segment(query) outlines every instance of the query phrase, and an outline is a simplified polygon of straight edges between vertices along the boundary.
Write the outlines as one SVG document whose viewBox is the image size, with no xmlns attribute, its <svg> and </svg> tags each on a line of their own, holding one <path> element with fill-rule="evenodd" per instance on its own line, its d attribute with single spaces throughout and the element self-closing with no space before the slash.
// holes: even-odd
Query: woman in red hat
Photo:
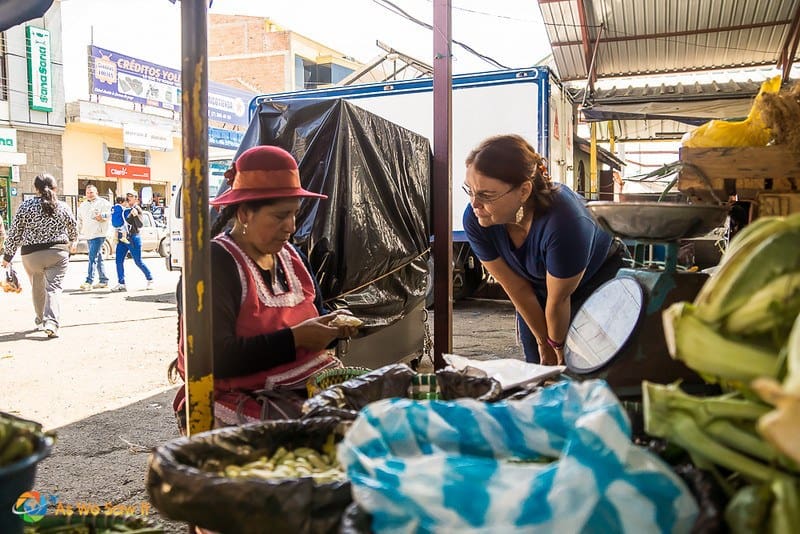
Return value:
<svg viewBox="0 0 800 534">
<path fill-rule="evenodd" d="M 211 263 L 214 342 L 215 414 L 218 424 L 234 425 L 266 419 L 298 417 L 307 379 L 319 371 L 340 364 L 326 349 L 337 339 L 352 336 L 354 328 L 329 326 L 336 315 L 324 309 L 318 286 L 305 257 L 290 243 L 302 197 L 324 199 L 325 195 L 309 192 L 301 187 L 297 163 L 289 153 L 279 147 L 258 145 L 243 152 L 226 175 L 231 188 L 210 202 L 213 206 L 224 206 L 212 229 Z M 184 390 L 180 389 L 173 405 L 180 417 L 185 400 Z M 181 341 L 179 345 L 178 372 L 183 376 L 184 363 Z M 232 220 L 230 231 L 222 232 Z"/>
</svg>

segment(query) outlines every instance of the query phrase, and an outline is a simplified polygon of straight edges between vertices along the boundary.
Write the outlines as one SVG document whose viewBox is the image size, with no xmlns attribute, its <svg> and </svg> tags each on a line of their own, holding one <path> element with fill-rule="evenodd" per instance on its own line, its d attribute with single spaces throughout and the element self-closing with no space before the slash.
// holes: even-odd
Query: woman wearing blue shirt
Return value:
<svg viewBox="0 0 800 534">
<path fill-rule="evenodd" d="M 597 287 L 614 277 L 624 262 L 627 251 L 621 242 L 615 240 L 598 226 L 585 206 L 584 199 L 563 185 L 551 183 L 542 159 L 520 135 L 502 135 L 486 139 L 468 155 L 464 189 L 471 199 L 463 217 L 464 227 L 471 247 L 486 269 L 502 286 L 516 308 L 518 329 L 527 362 L 563 365 L 563 348 L 572 315 Z"/>
</svg>

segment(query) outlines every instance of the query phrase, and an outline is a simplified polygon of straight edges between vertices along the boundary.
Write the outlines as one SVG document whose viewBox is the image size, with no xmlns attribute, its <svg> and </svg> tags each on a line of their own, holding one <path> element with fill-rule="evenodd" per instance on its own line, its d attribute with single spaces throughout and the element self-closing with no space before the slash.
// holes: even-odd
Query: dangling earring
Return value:
<svg viewBox="0 0 800 534">
<path fill-rule="evenodd" d="M 246 235 L 247 229 L 248 224 L 246 223 L 243 224 L 242 234 L 243 236 Z"/>
<path fill-rule="evenodd" d="M 522 205 L 517 211 L 515 216 L 515 220 L 517 224 L 521 223 L 524 217 L 524 205 Z"/>
</svg>

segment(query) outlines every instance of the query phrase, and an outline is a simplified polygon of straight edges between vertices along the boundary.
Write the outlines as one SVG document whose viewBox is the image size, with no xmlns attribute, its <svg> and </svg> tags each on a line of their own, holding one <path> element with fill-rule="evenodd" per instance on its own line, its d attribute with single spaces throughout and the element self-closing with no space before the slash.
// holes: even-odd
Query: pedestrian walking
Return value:
<svg viewBox="0 0 800 534">
<path fill-rule="evenodd" d="M 59 301 L 62 290 L 62 282 L 68 266 L 70 248 L 74 249 L 77 238 L 77 223 L 67 205 L 57 200 L 56 193 L 57 187 L 55 178 L 49 174 L 43 174 L 35 177 L 34 186 L 38 193 L 36 197 L 23 201 L 16 212 L 4 244 L 2 266 L 7 267 L 13 259 L 17 249 L 21 247 L 22 262 L 31 282 L 36 326 L 52 338 L 58 335 L 60 309 Z"/>
<path fill-rule="evenodd" d="M 108 278 L 105 272 L 104 263 L 101 251 L 107 237 L 111 210 L 111 203 L 104 198 L 99 196 L 96 186 L 90 184 L 85 187 L 85 199 L 80 205 L 77 212 L 78 234 L 80 238 L 86 239 L 88 247 L 88 270 L 85 282 L 81 284 L 80 289 L 90 291 L 94 288 L 108 288 Z M 94 272 L 95 266 L 97 270 L 98 283 L 93 286 Z"/>
<path fill-rule="evenodd" d="M 117 291 L 127 291 L 125 279 L 124 264 L 128 251 L 130 252 L 135 264 L 142 272 L 145 276 L 146 280 L 146 289 L 151 289 L 153 285 L 153 279 L 152 275 L 147 267 L 143 262 L 141 256 L 142 251 L 140 231 L 143 225 L 141 208 L 138 204 L 139 200 L 138 195 L 134 190 L 126 194 L 126 199 L 129 205 L 128 209 L 123 211 L 124 219 L 128 227 L 128 243 L 119 241 L 116 246 L 116 264 L 118 280 L 118 285 L 112 290 Z"/>
</svg>

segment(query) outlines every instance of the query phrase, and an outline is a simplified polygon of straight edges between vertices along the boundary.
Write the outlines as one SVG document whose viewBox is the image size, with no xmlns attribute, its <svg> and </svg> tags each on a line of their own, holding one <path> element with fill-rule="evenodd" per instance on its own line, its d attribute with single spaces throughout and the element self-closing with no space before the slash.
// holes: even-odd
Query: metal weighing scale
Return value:
<svg viewBox="0 0 800 534">
<path fill-rule="evenodd" d="M 566 340 L 565 359 L 569 375 L 578 379 L 605 378 L 619 397 L 640 397 L 642 380 L 666 383 L 681 379 L 686 390 L 706 390 L 703 380 L 681 362 L 672 359 L 669 355 L 663 333 L 662 311 L 674 302 L 693 300 L 708 277 L 705 273 L 682 271 L 677 268 L 678 240 L 703 236 L 723 223 L 727 214 L 727 206 L 645 202 L 588 202 L 588 208 L 600 225 L 608 232 L 623 239 L 636 242 L 636 260 L 643 260 L 643 250 L 653 244 L 664 244 L 665 256 L 662 264 L 620 269 L 617 276 L 596 290 L 574 315 Z"/>
</svg>

